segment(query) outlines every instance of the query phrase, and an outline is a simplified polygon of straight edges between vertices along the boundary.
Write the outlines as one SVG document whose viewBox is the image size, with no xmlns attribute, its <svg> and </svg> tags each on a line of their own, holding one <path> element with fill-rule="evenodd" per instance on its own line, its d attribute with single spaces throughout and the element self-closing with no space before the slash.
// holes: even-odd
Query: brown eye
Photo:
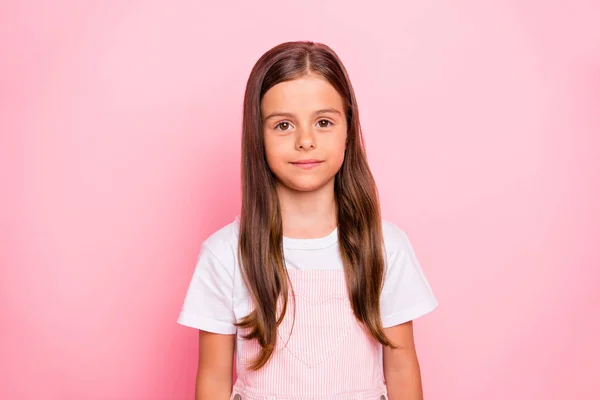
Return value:
<svg viewBox="0 0 600 400">
<path fill-rule="evenodd" d="M 319 123 L 319 127 L 323 128 L 327 128 L 328 127 L 331 125 L 331 122 L 327 120 L 321 120 L 317 123 Z"/>
<path fill-rule="evenodd" d="M 282 122 L 276 125 L 276 129 L 282 130 L 284 131 L 289 129 L 290 125 L 290 123 L 288 122 Z"/>
</svg>

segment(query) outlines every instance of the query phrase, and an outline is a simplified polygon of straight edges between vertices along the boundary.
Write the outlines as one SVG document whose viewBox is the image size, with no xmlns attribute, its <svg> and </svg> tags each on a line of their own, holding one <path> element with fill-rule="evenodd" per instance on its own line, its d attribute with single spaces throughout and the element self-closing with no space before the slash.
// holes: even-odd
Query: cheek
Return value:
<svg viewBox="0 0 600 400">
<path fill-rule="evenodd" d="M 276 140 L 265 138 L 265 152 L 267 161 L 271 169 L 276 169 L 279 164 L 281 164 L 285 156 L 288 151 L 286 145 L 280 140 Z"/>
<path fill-rule="evenodd" d="M 330 155 L 341 163 L 343 161 L 345 153 L 346 135 L 345 133 L 331 138 L 329 145 L 329 151 Z"/>
</svg>

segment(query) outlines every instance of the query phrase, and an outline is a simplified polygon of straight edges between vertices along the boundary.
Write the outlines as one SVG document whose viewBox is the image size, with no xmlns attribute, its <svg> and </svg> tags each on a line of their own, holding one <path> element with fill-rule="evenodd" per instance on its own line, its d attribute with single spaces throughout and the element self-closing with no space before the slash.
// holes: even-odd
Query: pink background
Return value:
<svg viewBox="0 0 600 400">
<path fill-rule="evenodd" d="M 175 324 L 202 240 L 232 219 L 240 207 L 239 148 L 242 95 L 247 76 L 255 60 L 270 47 L 285 40 L 310 39 L 330 44 L 345 62 L 357 92 L 370 162 L 380 189 L 384 216 L 407 231 L 440 303 L 438 310 L 414 323 L 427 400 L 524 399 L 600 399 L 600 268 L 600 27 L 600 4 L 596 1 L 444 1 L 388 2 L 306 1 L 299 3 L 234 1 L 225 6 L 194 1 L 29 1 L 0 4 L 0 223 L 0 399 L 191 399 L 197 358 L 197 332 Z"/>
</svg>

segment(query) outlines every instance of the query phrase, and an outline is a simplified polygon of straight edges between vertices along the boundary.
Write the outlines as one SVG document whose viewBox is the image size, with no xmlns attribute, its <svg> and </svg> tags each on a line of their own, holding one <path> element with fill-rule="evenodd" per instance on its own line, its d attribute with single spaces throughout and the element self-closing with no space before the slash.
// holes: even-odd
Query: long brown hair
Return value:
<svg viewBox="0 0 600 400">
<path fill-rule="evenodd" d="M 383 239 L 377 188 L 367 162 L 355 95 L 345 68 L 336 53 L 326 45 L 307 41 L 281 43 L 261 56 L 254 66 L 247 82 L 243 106 L 242 143 L 242 201 L 238 251 L 243 277 L 255 307 L 249 314 L 237 323 L 237 327 L 247 329 L 246 339 L 256 339 L 262 349 L 249 367 L 256 370 L 265 365 L 275 349 L 278 327 L 286 313 L 289 287 L 289 279 L 283 257 L 282 220 L 276 188 L 276 179 L 266 161 L 262 121 L 260 107 L 263 96 L 270 88 L 279 83 L 299 78 L 310 72 L 322 75 L 337 91 L 343 99 L 348 128 L 345 159 L 335 178 L 335 194 L 339 244 L 350 300 L 355 316 L 382 345 L 395 347 L 384 334 L 380 313 L 380 297 L 384 272 Z M 282 301 L 281 315 L 276 315 L 278 300 Z"/>
</svg>

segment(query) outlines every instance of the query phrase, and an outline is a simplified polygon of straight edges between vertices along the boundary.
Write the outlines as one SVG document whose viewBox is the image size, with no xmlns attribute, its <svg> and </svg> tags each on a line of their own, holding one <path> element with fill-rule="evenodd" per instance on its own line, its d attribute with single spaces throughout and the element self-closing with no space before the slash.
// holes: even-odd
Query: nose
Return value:
<svg viewBox="0 0 600 400">
<path fill-rule="evenodd" d="M 297 130 L 298 134 L 297 141 L 296 145 L 297 149 L 314 149 L 316 146 L 314 135 L 313 131 L 309 128 L 303 128 Z"/>
</svg>

